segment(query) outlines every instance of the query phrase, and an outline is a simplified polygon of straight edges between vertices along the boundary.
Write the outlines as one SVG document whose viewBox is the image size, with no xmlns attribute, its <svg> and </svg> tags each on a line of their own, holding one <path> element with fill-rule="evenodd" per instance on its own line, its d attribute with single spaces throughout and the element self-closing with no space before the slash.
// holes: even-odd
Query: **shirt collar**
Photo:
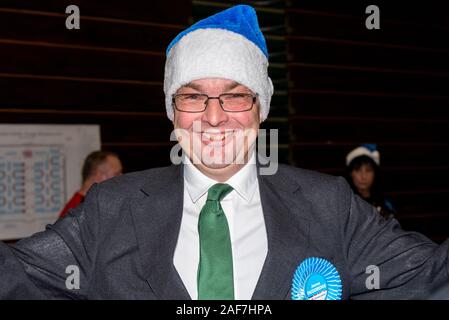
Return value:
<svg viewBox="0 0 449 320">
<path fill-rule="evenodd" d="M 224 183 L 228 184 L 245 200 L 250 202 L 256 190 L 257 176 L 257 169 L 255 159 L 255 152 L 252 152 L 250 159 L 240 170 Z M 207 192 L 210 187 L 218 182 L 204 175 L 197 167 L 193 165 L 189 158 L 185 155 L 184 164 L 184 178 L 187 191 L 193 203 L 195 203 Z"/>
</svg>

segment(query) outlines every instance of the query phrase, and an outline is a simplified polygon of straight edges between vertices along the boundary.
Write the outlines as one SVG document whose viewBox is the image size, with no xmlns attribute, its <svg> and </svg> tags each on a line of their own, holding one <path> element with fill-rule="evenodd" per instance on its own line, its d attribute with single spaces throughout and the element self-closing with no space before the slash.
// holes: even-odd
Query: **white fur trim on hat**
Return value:
<svg viewBox="0 0 449 320">
<path fill-rule="evenodd" d="M 367 148 L 363 146 L 359 146 L 347 154 L 346 159 L 346 164 L 347 166 L 356 158 L 360 156 L 367 156 L 373 160 L 377 165 L 380 165 L 380 155 L 379 151 L 375 150 L 376 151 L 372 151 Z"/>
<path fill-rule="evenodd" d="M 234 32 L 222 29 L 198 29 L 187 34 L 178 41 L 171 49 L 166 59 L 164 82 L 165 101 L 168 119 L 173 120 L 174 113 L 172 103 L 172 96 L 180 87 L 196 80 L 208 78 L 221 78 L 235 81 L 247 87 L 259 95 L 261 120 L 265 120 L 269 112 L 271 97 L 273 93 L 273 85 L 271 80 L 268 76 L 268 59 L 254 43 L 243 36 Z"/>
</svg>

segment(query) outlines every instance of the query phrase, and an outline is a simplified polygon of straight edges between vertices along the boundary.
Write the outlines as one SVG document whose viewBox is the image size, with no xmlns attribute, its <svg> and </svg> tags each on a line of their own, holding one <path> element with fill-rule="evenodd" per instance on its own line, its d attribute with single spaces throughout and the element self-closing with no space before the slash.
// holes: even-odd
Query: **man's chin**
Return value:
<svg viewBox="0 0 449 320">
<path fill-rule="evenodd" d="M 201 165 L 206 168 L 209 169 L 213 170 L 217 170 L 224 169 L 230 166 L 232 164 L 230 163 L 206 163 L 202 162 Z"/>
<path fill-rule="evenodd" d="M 206 152 L 202 152 L 201 163 L 202 165 L 208 168 L 215 169 L 220 169 L 228 167 L 232 165 L 239 164 L 245 164 L 246 162 L 245 156 L 248 152 L 235 154 L 231 150 L 227 150 L 222 153 L 217 154 L 216 156 L 210 155 Z"/>
<path fill-rule="evenodd" d="M 218 170 L 226 168 L 233 164 L 235 161 L 235 159 L 224 159 L 220 157 L 218 158 L 208 157 L 204 157 L 204 154 L 200 161 L 200 165 L 205 168 Z"/>
</svg>

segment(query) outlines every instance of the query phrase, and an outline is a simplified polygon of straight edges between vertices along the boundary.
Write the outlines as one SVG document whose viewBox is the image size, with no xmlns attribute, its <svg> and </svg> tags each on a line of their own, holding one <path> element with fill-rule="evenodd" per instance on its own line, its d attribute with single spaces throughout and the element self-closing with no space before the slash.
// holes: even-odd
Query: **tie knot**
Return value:
<svg viewBox="0 0 449 320">
<path fill-rule="evenodd" d="M 221 201 L 225 196 L 233 190 L 233 189 L 230 185 L 221 183 L 218 183 L 209 188 L 208 193 L 207 200 L 217 201 Z"/>
</svg>

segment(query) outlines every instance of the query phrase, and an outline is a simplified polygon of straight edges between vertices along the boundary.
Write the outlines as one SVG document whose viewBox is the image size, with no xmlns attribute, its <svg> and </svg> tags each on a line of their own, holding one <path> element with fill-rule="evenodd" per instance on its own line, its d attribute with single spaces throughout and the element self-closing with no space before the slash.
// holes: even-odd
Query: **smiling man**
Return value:
<svg viewBox="0 0 449 320">
<path fill-rule="evenodd" d="M 234 81 L 218 78 L 211 78 L 192 81 L 178 90 L 173 96 L 173 104 L 175 108 L 174 121 L 174 127 L 183 150 L 201 172 L 213 179 L 220 182 L 226 181 L 240 170 L 249 159 L 253 152 L 261 118 L 258 97 L 248 88 Z"/>
<path fill-rule="evenodd" d="M 43 232 L 21 241 L 10 247 L 0 243 L 0 297 L 9 298 L 142 299 L 423 299 L 448 280 L 448 241 L 439 246 L 420 234 L 403 231 L 395 219 L 382 219 L 371 205 L 354 195 L 344 179 L 284 165 L 271 175 L 261 174 L 255 143 L 259 126 L 268 116 L 273 88 L 268 72 L 268 51 L 253 8 L 241 4 L 200 21 L 179 34 L 168 47 L 164 82 L 167 116 L 173 123 L 175 134 L 184 152 L 184 163 L 124 175 L 93 186 L 80 206 Z M 67 285 L 68 278 L 77 285 Z"/>
<path fill-rule="evenodd" d="M 255 149 L 255 144 L 260 123 L 267 118 L 273 87 L 268 74 L 268 53 L 264 37 L 260 31 L 254 10 L 247 6 L 237 6 L 199 22 L 179 34 L 168 46 L 164 86 L 167 114 L 173 122 L 176 134 L 184 152 L 184 192 L 183 211 L 179 234 L 173 257 L 174 266 L 190 296 L 195 299 L 250 299 L 254 292 L 268 251 L 267 236 L 258 184 Z"/>
<path fill-rule="evenodd" d="M 183 217 L 177 247 L 174 254 L 174 263 L 191 297 L 210 298 L 231 298 L 250 299 L 255 287 L 267 253 L 267 240 L 257 182 L 257 174 L 254 159 L 254 145 L 261 118 L 258 97 L 249 88 L 234 81 L 220 78 L 194 80 L 183 86 L 173 95 L 174 117 L 173 123 L 182 147 L 186 154 L 184 169 L 185 189 Z M 208 203 L 212 204 L 214 191 L 222 201 L 215 204 L 220 212 L 215 221 L 208 219 L 207 215 L 215 216 L 216 212 L 208 210 Z M 229 281 L 227 285 L 230 292 L 223 296 L 217 290 L 217 283 L 227 276 Z M 221 288 L 222 292 L 226 292 L 226 288 Z M 220 185 L 216 182 L 227 182 Z M 233 279 L 237 280 L 234 285 Z"/>
<path fill-rule="evenodd" d="M 268 52 L 265 39 L 259 28 L 256 15 L 253 9 L 247 6 L 237 6 L 198 22 L 178 35 L 168 46 L 165 70 L 164 86 L 167 114 L 177 130 L 180 143 L 185 153 L 202 172 L 218 181 L 225 181 L 238 171 L 247 160 L 253 149 L 260 123 L 268 117 L 273 86 L 268 74 Z"/>
</svg>

